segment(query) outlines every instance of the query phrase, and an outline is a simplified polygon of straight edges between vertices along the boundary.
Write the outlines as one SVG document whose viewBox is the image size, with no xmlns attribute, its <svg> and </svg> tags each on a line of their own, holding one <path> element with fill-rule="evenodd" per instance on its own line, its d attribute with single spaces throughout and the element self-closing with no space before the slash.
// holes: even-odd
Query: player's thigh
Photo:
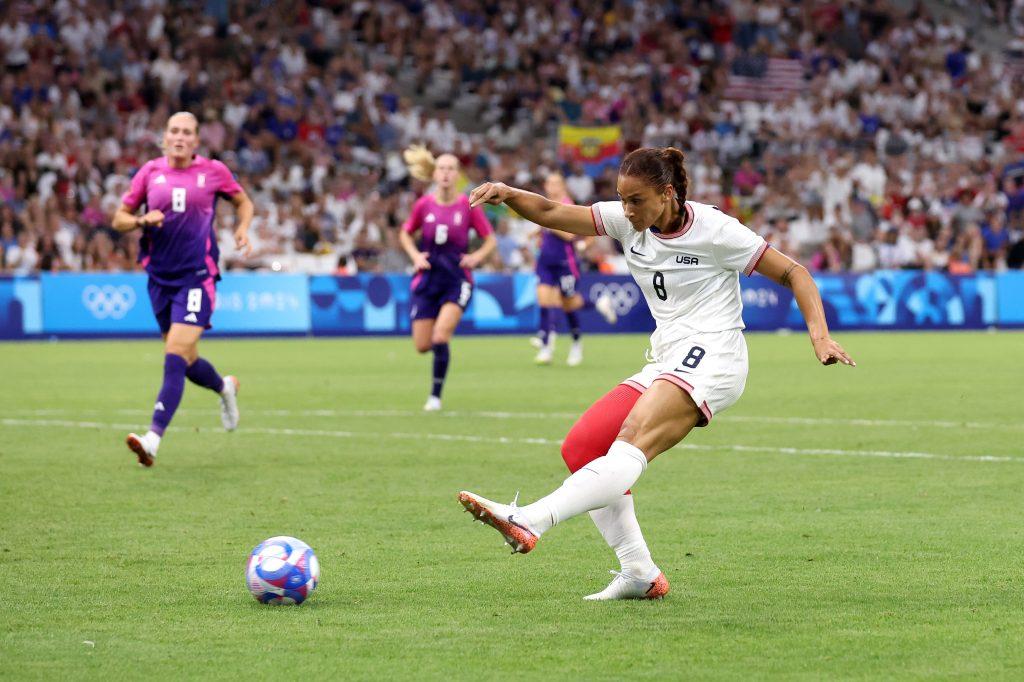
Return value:
<svg viewBox="0 0 1024 682">
<path fill-rule="evenodd" d="M 147 288 L 151 303 L 151 307 L 162 335 L 165 340 L 171 324 L 172 305 L 174 301 L 174 297 L 177 292 L 176 288 L 166 287 L 150 279 Z"/>
<path fill-rule="evenodd" d="M 463 313 L 463 308 L 456 303 L 448 302 L 442 306 L 433 330 L 432 341 L 434 344 L 443 343 L 448 343 L 451 339 L 457 326 L 461 320 Z"/>
<path fill-rule="evenodd" d="M 415 348 L 418 352 L 422 353 L 430 350 L 432 345 L 431 341 L 436 320 L 433 318 L 425 318 L 421 319 L 416 319 L 412 321 L 412 336 Z"/>
<path fill-rule="evenodd" d="M 166 336 L 165 347 L 165 353 L 178 355 L 185 358 L 190 364 L 196 360 L 198 356 L 197 344 L 204 330 L 202 326 L 180 323 L 172 323 Z"/>
<path fill-rule="evenodd" d="M 538 284 L 537 289 L 537 298 L 539 307 L 558 307 L 562 305 L 562 298 L 559 289 L 555 286 L 547 284 Z"/>
<path fill-rule="evenodd" d="M 689 393 L 668 381 L 655 380 L 637 401 L 623 423 L 618 438 L 632 444 L 643 452 L 649 461 L 679 443 L 702 419 L 703 415 Z"/>
<path fill-rule="evenodd" d="M 567 312 L 573 312 L 583 307 L 584 303 L 582 295 L 577 293 L 570 297 L 563 298 L 563 309 Z"/>
</svg>

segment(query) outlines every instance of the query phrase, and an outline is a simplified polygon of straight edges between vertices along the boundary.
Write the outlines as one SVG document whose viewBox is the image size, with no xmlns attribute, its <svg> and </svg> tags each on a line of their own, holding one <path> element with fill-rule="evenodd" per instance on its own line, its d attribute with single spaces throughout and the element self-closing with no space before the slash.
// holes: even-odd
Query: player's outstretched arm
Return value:
<svg viewBox="0 0 1024 682">
<path fill-rule="evenodd" d="M 540 195 L 500 183 L 487 182 L 473 189 L 470 195 L 471 206 L 475 207 L 485 203 L 497 205 L 503 202 L 524 218 L 546 228 L 559 230 L 585 236 L 598 235 L 590 207 L 560 203 L 550 200 Z"/>
<path fill-rule="evenodd" d="M 767 249 L 756 267 L 757 272 L 792 290 L 807 326 L 816 357 L 824 365 L 830 365 L 838 362 L 852 366 L 857 365 L 837 342 L 830 338 L 821 298 L 816 285 L 807 269 L 787 256 L 774 249 Z"/>
<path fill-rule="evenodd" d="M 133 209 L 122 203 L 114 214 L 111 225 L 120 232 L 127 232 L 143 227 L 154 226 L 158 227 L 162 226 L 164 215 L 160 210 L 153 210 L 148 212 L 142 216 L 136 216 Z"/>
</svg>

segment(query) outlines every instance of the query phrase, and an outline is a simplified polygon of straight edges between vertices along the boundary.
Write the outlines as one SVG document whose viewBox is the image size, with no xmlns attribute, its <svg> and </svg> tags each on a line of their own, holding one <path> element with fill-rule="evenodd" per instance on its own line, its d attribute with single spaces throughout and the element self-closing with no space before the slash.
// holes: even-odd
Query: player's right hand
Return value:
<svg viewBox="0 0 1024 682">
<path fill-rule="evenodd" d="M 513 195 L 514 189 L 502 183 L 495 183 L 487 182 L 475 188 L 470 192 L 470 203 L 471 207 L 476 207 L 484 203 L 495 205 L 501 204 Z"/>
<path fill-rule="evenodd" d="M 417 252 L 413 260 L 413 264 L 416 271 L 432 269 L 428 259 L 428 254 L 424 252 Z"/>
<path fill-rule="evenodd" d="M 152 210 L 143 215 L 139 222 L 141 227 L 161 227 L 164 219 L 164 214 L 158 210 Z"/>
</svg>

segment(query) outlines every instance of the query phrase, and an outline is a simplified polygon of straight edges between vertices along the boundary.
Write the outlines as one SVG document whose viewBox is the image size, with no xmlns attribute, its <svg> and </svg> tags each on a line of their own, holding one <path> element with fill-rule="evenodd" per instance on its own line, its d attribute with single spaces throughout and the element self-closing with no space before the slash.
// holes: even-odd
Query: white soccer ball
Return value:
<svg viewBox="0 0 1024 682">
<path fill-rule="evenodd" d="M 300 604 L 312 593 L 319 581 L 319 562 L 313 550 L 305 543 L 293 537 L 285 536 L 276 536 L 266 540 L 255 547 L 249 558 L 246 573 L 247 586 L 253 597 L 262 603 L 271 604 Z"/>
</svg>

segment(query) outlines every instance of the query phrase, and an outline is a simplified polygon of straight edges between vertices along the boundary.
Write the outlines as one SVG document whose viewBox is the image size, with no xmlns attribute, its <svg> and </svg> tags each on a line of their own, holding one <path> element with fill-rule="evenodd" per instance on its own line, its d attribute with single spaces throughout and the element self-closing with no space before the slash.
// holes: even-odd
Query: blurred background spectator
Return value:
<svg viewBox="0 0 1024 682">
<path fill-rule="evenodd" d="M 399 152 L 414 141 L 462 159 L 468 187 L 488 177 L 538 189 L 547 172 L 560 169 L 576 202 L 615 199 L 613 170 L 591 177 L 578 165 L 558 161 L 557 125 L 619 125 L 626 150 L 642 145 L 676 145 L 687 153 L 692 199 L 719 205 L 813 268 L 829 271 L 916 267 L 960 272 L 1021 266 L 1024 250 L 1024 1 L 946 4 L 939 8 L 875 0 L 654 1 L 404 0 L 293 2 L 200 2 L 68 0 L 5 2 L 0 34 L 0 272 L 136 269 L 137 236 L 114 233 L 108 222 L 137 167 L 157 154 L 163 122 L 176 110 L 192 110 L 201 120 L 202 153 L 222 159 L 236 172 L 256 204 L 252 256 L 243 259 L 230 248 L 231 213 L 216 216 L 227 268 L 346 273 L 407 269 L 394 236 L 424 185 L 409 178 Z M 485 268 L 512 272 L 532 269 L 534 228 L 502 209 L 492 209 L 500 246 Z M 582 246 L 584 267 L 604 272 L 622 271 L 624 264 L 614 244 L 603 238 Z"/>
</svg>

